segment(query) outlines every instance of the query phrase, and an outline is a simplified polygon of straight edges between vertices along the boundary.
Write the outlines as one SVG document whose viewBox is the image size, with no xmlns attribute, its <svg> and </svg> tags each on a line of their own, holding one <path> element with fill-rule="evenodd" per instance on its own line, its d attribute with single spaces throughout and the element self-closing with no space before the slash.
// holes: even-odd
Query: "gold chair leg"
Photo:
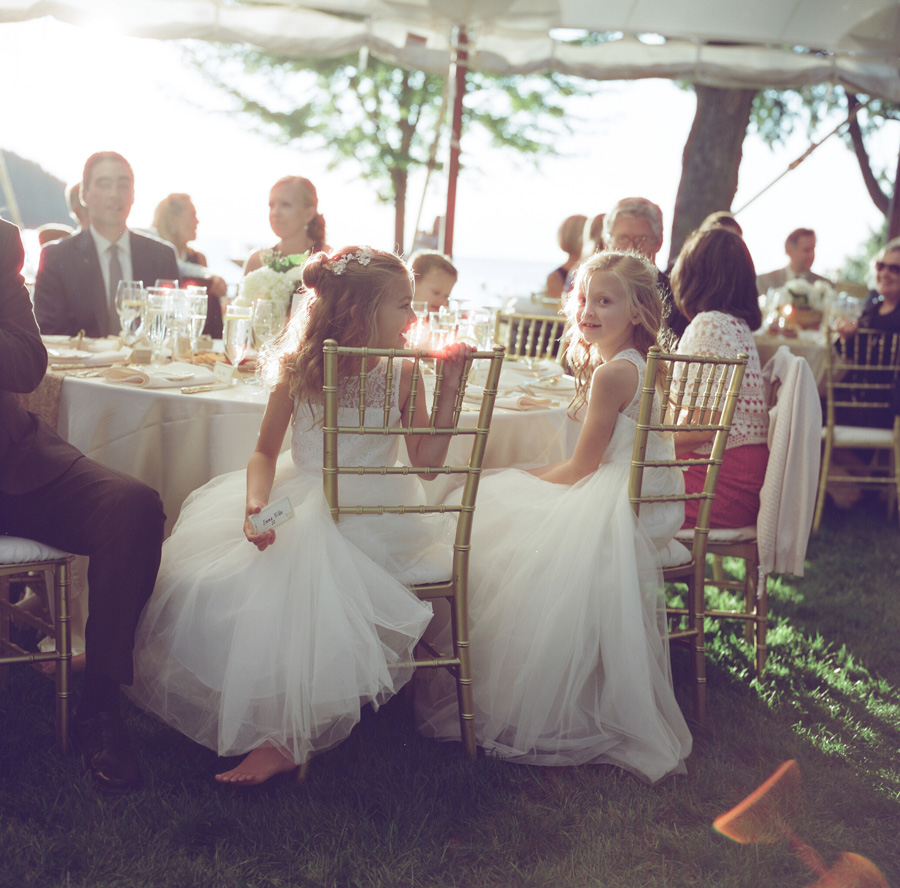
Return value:
<svg viewBox="0 0 900 888">
<path fill-rule="evenodd" d="M 830 462 L 832 450 L 832 442 L 830 437 L 826 437 L 821 467 L 818 493 L 813 524 L 813 532 L 816 532 L 819 528 L 824 507 L 824 503 L 826 494 L 828 473 L 830 468 Z"/>
<path fill-rule="evenodd" d="M 57 564 L 54 581 L 56 650 L 58 655 L 56 666 L 56 719 L 57 741 L 60 748 L 64 753 L 68 747 L 71 686 L 71 661 L 72 657 L 70 616 L 69 609 L 69 562 Z"/>
</svg>

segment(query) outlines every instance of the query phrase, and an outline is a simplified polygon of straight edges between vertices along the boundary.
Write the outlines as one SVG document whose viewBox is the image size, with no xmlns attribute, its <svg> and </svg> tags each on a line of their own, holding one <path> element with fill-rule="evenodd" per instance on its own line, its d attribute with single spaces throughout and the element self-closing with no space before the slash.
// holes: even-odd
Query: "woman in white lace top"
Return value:
<svg viewBox="0 0 900 888">
<path fill-rule="evenodd" d="M 752 334 L 763 323 L 756 290 L 754 265 L 748 249 L 740 235 L 721 227 L 694 233 L 686 242 L 672 271 L 671 284 L 676 304 L 690 322 L 679 343 L 678 353 L 685 354 L 733 357 L 745 352 L 749 357 L 719 477 L 711 518 L 711 527 L 728 528 L 755 524 L 759 507 L 759 493 L 764 479 L 768 456 L 768 413 L 759 358 Z M 676 454 L 680 458 L 709 454 L 713 436 L 712 432 L 687 432 L 676 435 Z M 690 493 L 702 490 L 706 470 L 704 466 L 689 467 L 685 473 L 685 486 Z M 693 526 L 699 504 L 698 500 L 687 503 L 685 527 Z"/>
</svg>

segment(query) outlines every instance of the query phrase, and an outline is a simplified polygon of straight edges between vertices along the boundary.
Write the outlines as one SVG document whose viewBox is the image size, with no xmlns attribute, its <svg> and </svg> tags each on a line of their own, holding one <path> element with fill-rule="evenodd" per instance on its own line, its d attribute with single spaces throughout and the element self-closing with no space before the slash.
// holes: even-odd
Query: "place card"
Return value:
<svg viewBox="0 0 900 888">
<path fill-rule="evenodd" d="M 266 532 L 291 519 L 294 515 L 292 505 L 288 497 L 283 497 L 262 509 L 259 513 L 249 516 L 250 523 L 257 534 Z"/>
<path fill-rule="evenodd" d="M 218 362 L 213 365 L 213 372 L 218 382 L 225 384 L 230 384 L 234 378 L 235 374 L 235 369 L 233 365 L 222 362 Z"/>
</svg>

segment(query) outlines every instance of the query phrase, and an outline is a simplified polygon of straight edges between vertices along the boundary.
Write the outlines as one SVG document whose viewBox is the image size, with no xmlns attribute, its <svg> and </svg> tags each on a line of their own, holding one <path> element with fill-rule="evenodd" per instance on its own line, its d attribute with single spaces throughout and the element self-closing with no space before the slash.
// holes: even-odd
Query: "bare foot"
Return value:
<svg viewBox="0 0 900 888">
<path fill-rule="evenodd" d="M 70 665 L 70 672 L 73 674 L 85 672 L 85 653 L 83 652 L 73 656 Z M 46 661 L 41 664 L 41 672 L 45 675 L 51 676 L 55 675 L 57 665 L 56 661 Z"/>
<path fill-rule="evenodd" d="M 261 784 L 276 775 L 292 771 L 297 767 L 293 759 L 286 757 L 280 750 L 267 743 L 250 752 L 236 768 L 216 775 L 215 779 L 219 782 L 249 786 Z"/>
</svg>

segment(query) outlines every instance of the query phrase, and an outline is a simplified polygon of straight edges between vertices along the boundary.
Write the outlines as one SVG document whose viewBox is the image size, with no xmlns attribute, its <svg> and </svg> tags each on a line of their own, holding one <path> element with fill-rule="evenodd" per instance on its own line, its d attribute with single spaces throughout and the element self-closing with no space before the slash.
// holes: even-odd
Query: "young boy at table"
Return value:
<svg viewBox="0 0 900 888">
<path fill-rule="evenodd" d="M 415 281 L 415 301 L 428 301 L 428 312 L 436 312 L 448 306 L 450 294 L 457 281 L 458 271 L 447 256 L 435 250 L 418 250 L 409 258 Z"/>
</svg>

